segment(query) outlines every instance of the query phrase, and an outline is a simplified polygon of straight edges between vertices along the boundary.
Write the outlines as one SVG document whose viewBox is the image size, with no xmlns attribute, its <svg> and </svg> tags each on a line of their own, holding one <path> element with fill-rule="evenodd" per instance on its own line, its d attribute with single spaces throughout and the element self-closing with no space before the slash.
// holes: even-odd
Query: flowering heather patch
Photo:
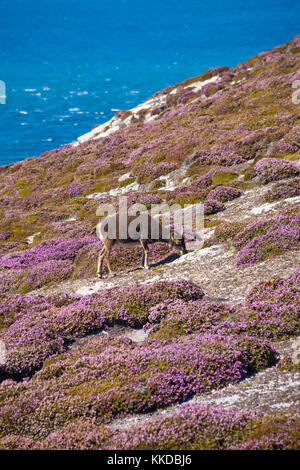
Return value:
<svg viewBox="0 0 300 470">
<path fill-rule="evenodd" d="M 286 214 L 269 219 L 261 220 L 250 224 L 242 231 L 235 236 L 233 240 L 233 246 L 238 250 L 236 261 L 237 265 L 249 265 L 280 254 L 288 250 L 294 250 L 299 247 L 300 237 L 299 216 L 295 215 L 287 216 Z"/>
<path fill-rule="evenodd" d="M 248 224 L 246 223 L 248 222 L 238 222 L 235 221 L 231 222 L 224 222 L 219 225 L 215 228 L 214 235 L 215 240 L 219 242 L 228 242 L 228 241 L 233 239 L 236 235 L 243 231 Z"/>
<path fill-rule="evenodd" d="M 79 250 L 84 246 L 98 242 L 96 237 L 87 236 L 80 239 L 67 240 L 61 239 L 48 240 L 26 251 L 5 255 L 0 258 L 0 264 L 6 268 L 17 269 L 24 269 L 44 262 L 48 262 L 52 260 L 74 260 Z"/>
<path fill-rule="evenodd" d="M 159 177 L 162 176 L 166 175 L 177 168 L 178 165 L 174 164 L 176 163 L 169 162 L 162 162 L 152 166 L 150 166 L 146 164 L 144 166 L 138 167 L 140 168 L 136 171 L 137 179 L 138 183 L 145 183 L 150 182 Z"/>
<path fill-rule="evenodd" d="M 156 418 L 143 425 L 137 425 L 128 431 L 123 431 L 110 439 L 110 449 L 131 450 L 135 449 L 144 450 L 148 449 L 171 450 L 220 450 L 241 449 L 282 450 L 299 448 L 299 419 L 286 416 L 280 418 L 262 417 L 250 412 L 241 413 L 236 411 L 212 408 L 201 405 L 185 405 L 171 417 L 162 417 Z"/>
<path fill-rule="evenodd" d="M 248 436 L 246 440 L 239 443 L 239 444 L 232 446 L 232 450 L 299 450 L 300 444 L 300 423 L 299 416 L 290 416 L 268 416 L 264 417 Z"/>
<path fill-rule="evenodd" d="M 204 299 L 185 302 L 181 300 L 159 304 L 152 307 L 145 328 L 149 329 L 152 337 L 169 340 L 177 336 L 195 333 L 202 335 L 208 333 L 227 335 L 249 335 L 266 339 L 280 339 L 299 334 L 300 330 L 300 271 L 299 269 L 286 279 L 276 279 L 256 285 L 247 296 L 242 307 L 235 307 L 218 303 Z"/>
<path fill-rule="evenodd" d="M 91 232 L 91 224 L 88 222 L 75 221 L 71 221 L 65 220 L 67 221 L 56 221 L 51 223 L 44 233 L 44 238 L 68 239 L 80 239 L 85 237 L 87 233 Z"/>
<path fill-rule="evenodd" d="M 3 271 L 2 269 L 0 272 L 0 290 L 1 294 L 3 294 L 10 291 L 16 280 L 17 279 L 22 276 L 22 272 L 20 270 L 16 271 L 17 270 L 12 270 L 8 272 Z"/>
<path fill-rule="evenodd" d="M 278 183 L 266 193 L 264 197 L 264 201 L 271 202 L 292 197 L 300 196 L 300 177 Z"/>
<path fill-rule="evenodd" d="M 67 260 L 50 260 L 36 265 L 28 269 L 21 274 L 18 278 L 17 282 L 16 289 L 12 286 L 13 291 L 17 290 L 24 293 L 41 287 L 52 282 L 56 282 L 64 280 L 70 277 L 73 267 L 71 261 Z"/>
<path fill-rule="evenodd" d="M 53 355 L 62 353 L 66 350 L 63 338 L 53 332 L 49 327 L 49 322 L 45 316 L 40 315 L 38 323 L 33 326 L 31 324 L 33 319 L 25 317 L 22 320 L 15 322 L 14 327 L 15 331 L 22 335 L 21 338 L 13 337 L 14 330 L 8 332 L 4 337 L 8 349 L 7 356 L 7 361 L 5 365 L 0 365 L 0 381 L 8 377 L 12 377 L 16 379 L 20 379 L 24 377 L 31 376 L 35 371 L 40 369 L 47 358 Z"/>
<path fill-rule="evenodd" d="M 294 148 L 294 152 L 298 150 L 299 150 L 300 132 L 300 124 L 298 123 L 288 131 L 288 132 L 284 137 L 285 141 L 289 143 Z M 298 70 L 294 76 L 292 78 L 291 83 L 296 80 L 300 80 L 300 70 Z"/>
<path fill-rule="evenodd" d="M 242 191 L 236 188 L 223 186 L 220 186 L 216 188 L 209 192 L 209 196 L 208 194 L 209 199 L 213 199 L 224 203 L 232 200 L 241 196 L 243 193 Z"/>
<path fill-rule="evenodd" d="M 136 203 L 145 205 L 148 209 L 150 209 L 152 204 L 159 204 L 163 202 L 161 198 L 158 196 L 149 192 L 143 191 L 145 192 L 136 191 L 135 192 L 131 192 L 127 194 L 126 195 L 128 199 L 128 205 L 136 204 Z"/>
<path fill-rule="evenodd" d="M 7 327 L 26 314 L 38 314 L 44 311 L 52 309 L 55 307 L 61 307 L 73 302 L 74 299 L 65 294 L 49 297 L 41 295 L 37 296 L 17 294 L 14 295 L 4 294 L 0 296 L 0 327 Z"/>
<path fill-rule="evenodd" d="M 191 185 L 187 186 L 180 186 L 176 188 L 176 189 L 172 191 L 168 191 L 166 195 L 168 202 L 171 202 L 173 204 L 180 204 L 182 207 L 186 204 L 194 204 L 204 200 L 207 194 L 207 191 L 203 189 L 199 189 L 198 185 Z"/>
<path fill-rule="evenodd" d="M 152 204 L 158 204 L 162 203 L 162 199 L 158 196 L 149 191 L 131 191 L 121 196 L 127 198 L 127 205 L 130 206 L 134 204 L 141 204 L 145 205 L 149 210 Z M 118 204 L 119 202 L 117 197 L 111 196 L 102 196 L 96 199 L 98 205 L 105 204 L 111 204 L 118 208 Z"/>
<path fill-rule="evenodd" d="M 276 142 L 273 148 L 272 149 L 272 154 L 275 155 L 286 154 L 295 153 L 298 149 L 297 145 L 293 145 L 285 141 L 281 140 L 277 142 Z M 290 137 L 290 133 L 286 135 L 285 138 L 289 138 Z"/>
<path fill-rule="evenodd" d="M 9 233 L 1 230 L 0 233 L 0 240 L 7 240 L 9 237 Z"/>
<path fill-rule="evenodd" d="M 220 83 L 222 83 L 231 82 L 234 76 L 233 74 L 229 72 L 225 72 L 220 81 Z"/>
<path fill-rule="evenodd" d="M 36 447 L 36 443 L 35 443 L 34 439 L 30 438 L 30 437 L 14 435 L 9 435 L 7 436 L 6 436 L 2 439 L 0 439 L 0 450 L 31 450 Z"/>
<path fill-rule="evenodd" d="M 199 188 L 204 189 L 208 188 L 209 186 L 222 184 L 227 183 L 237 178 L 239 174 L 236 170 L 223 166 L 217 166 L 210 170 L 205 174 L 196 180 L 195 183 Z"/>
<path fill-rule="evenodd" d="M 97 425 L 93 423 L 93 421 L 82 418 L 68 424 L 54 431 L 42 441 L 38 442 L 31 438 L 28 438 L 21 443 L 22 448 L 30 448 L 45 450 L 55 449 L 68 450 L 102 450 L 108 448 L 110 440 L 114 438 L 115 433 L 111 427 L 107 425 Z M 0 447 L 10 449 L 15 441 L 16 436 L 8 436 L 8 438 L 0 439 Z"/>
<path fill-rule="evenodd" d="M 299 175 L 300 171 L 299 167 L 295 164 L 287 160 L 280 159 L 274 158 L 263 158 L 256 163 L 254 169 L 256 175 L 259 175 L 263 184 L 266 184 L 273 181 L 285 179 L 297 176 Z"/>
<path fill-rule="evenodd" d="M 16 292 L 25 293 L 37 288 L 41 287 L 52 282 L 56 282 L 64 280 L 70 277 L 73 269 L 71 261 L 67 260 L 52 260 L 37 264 L 30 268 L 22 269 L 11 269 L 7 271 L 0 271 L 0 288 L 2 293 L 9 292 L 15 293 Z"/>
<path fill-rule="evenodd" d="M 282 416 L 278 417 L 262 416 L 249 412 L 241 412 L 187 404 L 170 417 L 162 417 L 154 418 L 145 424 L 139 424 L 132 427 L 128 430 L 117 433 L 109 426 L 95 424 L 92 420 L 78 419 L 50 433 L 45 439 L 38 441 L 31 437 L 10 434 L 0 439 L 0 449 L 13 450 L 21 449 L 64 450 L 147 450 L 243 450 L 297 450 L 299 446 L 299 421 L 297 417 Z"/>
<path fill-rule="evenodd" d="M 207 97 L 208 97 L 214 94 L 218 91 L 223 89 L 223 85 L 220 83 L 207 83 L 209 84 L 205 84 L 202 89 L 202 93 Z"/>
<path fill-rule="evenodd" d="M 300 237 L 299 234 L 299 227 L 292 228 L 284 225 L 270 233 L 268 233 L 260 237 L 256 237 L 238 252 L 237 257 L 236 265 L 248 265 L 262 261 L 271 257 L 277 256 L 289 250 L 295 250 L 299 248 Z"/>
<path fill-rule="evenodd" d="M 170 94 L 167 96 L 166 105 L 165 107 L 172 108 L 170 107 L 176 106 L 181 103 L 184 104 L 200 95 L 199 94 L 199 92 L 195 93 L 191 88 L 183 88 L 179 87 L 179 89 L 175 92 L 177 93 Z"/>
<path fill-rule="evenodd" d="M 221 322 L 226 319 L 231 317 L 235 311 L 234 307 L 229 306 L 214 302 L 204 299 L 186 302 L 181 300 L 158 304 L 151 308 L 149 318 L 149 323 L 144 327 L 150 329 L 152 336 L 155 337 L 168 340 L 176 336 L 194 333 L 203 334 L 211 331 L 213 325 Z"/>
<path fill-rule="evenodd" d="M 213 199 L 209 199 L 204 202 L 204 214 L 207 215 L 211 215 L 225 210 L 226 208 L 223 203 L 218 201 L 218 200 Z"/>
<path fill-rule="evenodd" d="M 73 271 L 73 261 L 80 250 L 84 246 L 90 249 L 94 246 L 99 246 L 99 240 L 95 237 L 87 236 L 80 239 L 74 239 L 70 240 L 62 239 L 53 239 L 43 242 L 29 250 L 7 254 L 3 255 L 0 259 L 0 264 L 7 269 L 0 271 L 0 284 L 2 292 L 19 292 L 24 293 L 43 286 L 51 282 L 57 281 L 61 281 L 70 277 Z"/>
<path fill-rule="evenodd" d="M 37 445 L 44 449 L 93 449 L 98 448 L 102 449 L 135 450 L 158 449 L 162 450 L 187 449 L 225 450 L 232 446 L 241 443 L 253 428 L 254 418 L 250 413 L 242 413 L 210 408 L 199 405 L 185 405 L 171 417 L 162 417 L 151 419 L 148 423 L 134 426 L 129 430 L 115 433 L 108 427 L 96 426 L 91 423 L 87 424 L 82 423 L 74 425 L 71 424 L 50 434 L 42 443 Z M 33 445 L 34 441 L 29 438 L 18 440 L 16 436 L 11 436 L 0 441 L 0 447 L 9 448 L 16 442 L 22 442 L 23 447 Z"/>
<path fill-rule="evenodd" d="M 248 295 L 242 307 L 233 311 L 231 315 L 221 321 L 215 321 L 210 330 L 212 332 L 224 335 L 230 335 L 235 334 L 242 335 L 246 334 L 271 340 L 279 340 L 300 334 L 300 315 L 299 270 L 296 270 L 291 276 L 286 279 L 274 279 L 267 282 L 262 282 L 255 286 Z"/>
<path fill-rule="evenodd" d="M 242 163 L 251 158 L 247 158 L 238 151 L 238 149 L 230 149 L 222 147 L 217 150 L 207 151 L 201 150 L 195 152 L 195 157 L 197 157 L 196 161 L 205 165 L 210 165 L 208 164 L 217 165 L 224 165 L 228 167 L 232 165 Z"/>
<path fill-rule="evenodd" d="M 266 367 L 274 362 L 274 352 L 264 341 L 249 337 L 239 338 L 235 336 L 207 335 L 186 337 L 169 343 L 156 340 L 143 344 L 131 344 L 130 340 L 114 340 L 103 338 L 90 341 L 88 345 L 62 356 L 52 357 L 35 376 L 32 380 L 18 384 L 3 382 L 0 388 L 0 419 L 1 425 L 0 438 L 9 434 L 23 434 L 39 438 L 46 437 L 52 430 L 77 418 L 96 418 L 96 422 L 103 422 L 126 413 L 148 411 L 184 400 L 193 394 L 221 388 L 231 383 L 236 383 L 243 379 L 248 373 Z"/>
<path fill-rule="evenodd" d="M 64 351 L 64 339 L 70 339 L 87 335 L 108 325 L 119 323 L 134 327 L 142 327 L 147 321 L 150 308 L 162 301 L 180 299 L 189 300 L 200 298 L 204 295 L 201 289 L 188 281 L 176 281 L 172 282 L 158 282 L 152 285 L 111 289 L 89 296 L 75 297 L 72 301 L 68 298 L 62 297 L 56 300 L 41 298 L 41 306 L 38 302 L 35 308 L 29 309 L 30 313 L 24 314 L 5 331 L 4 337 L 8 350 L 8 362 L 0 370 L 0 377 L 2 372 L 2 376 L 20 376 L 29 375 L 39 368 L 47 356 Z M 45 302 L 50 308 L 45 310 Z M 19 308 L 7 306 L 15 310 Z"/>
<path fill-rule="evenodd" d="M 84 186 L 84 185 L 76 183 L 71 183 L 68 187 L 67 185 L 66 192 L 68 197 L 72 198 L 80 196 L 84 191 L 86 189 Z"/>
<path fill-rule="evenodd" d="M 198 94 L 194 92 L 193 91 L 188 89 L 189 90 L 185 90 L 184 93 L 182 93 L 179 99 L 179 103 L 187 104 L 186 103 L 191 100 L 192 100 L 198 96 Z"/>
<path fill-rule="evenodd" d="M 300 331 L 300 292 L 299 288 L 300 282 L 300 271 L 298 268 L 292 275 L 285 279 L 275 279 L 257 284 L 248 294 L 245 301 L 245 311 L 242 317 L 249 322 L 249 331 L 255 332 L 255 334 L 265 338 L 269 338 L 280 339 L 287 336 L 295 335 L 299 335 Z"/>
</svg>

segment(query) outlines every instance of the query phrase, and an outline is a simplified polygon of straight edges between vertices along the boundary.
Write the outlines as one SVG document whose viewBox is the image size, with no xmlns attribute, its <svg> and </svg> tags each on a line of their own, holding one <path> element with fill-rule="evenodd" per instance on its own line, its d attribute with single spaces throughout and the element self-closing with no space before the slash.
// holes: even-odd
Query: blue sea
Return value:
<svg viewBox="0 0 300 470">
<path fill-rule="evenodd" d="M 262 51 L 288 41 L 299 33 L 300 15 L 300 2 L 296 0 L 239 1 L 229 0 L 148 0 L 0 0 L 0 102 L 5 82 L 6 88 L 6 104 L 0 104 L 0 165 L 40 154 L 45 151 L 71 142 L 95 125 L 109 120 L 116 111 L 133 107 L 164 87 L 202 73 L 208 68 L 224 65 L 233 66 Z"/>
</svg>

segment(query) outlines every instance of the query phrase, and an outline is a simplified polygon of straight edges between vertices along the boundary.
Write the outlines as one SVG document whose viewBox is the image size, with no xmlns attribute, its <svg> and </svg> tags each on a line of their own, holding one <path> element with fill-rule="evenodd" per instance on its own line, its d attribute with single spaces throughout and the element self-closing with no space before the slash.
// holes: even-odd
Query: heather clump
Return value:
<svg viewBox="0 0 300 470">
<path fill-rule="evenodd" d="M 286 227 L 286 225 L 282 225 L 279 229 L 275 230 L 271 233 L 268 233 L 252 240 L 240 250 L 237 256 L 237 265 L 248 265 L 259 262 L 272 257 L 281 255 L 283 253 L 290 250 L 297 250 L 299 247 L 300 236 L 299 238 L 299 227 L 294 228 Z"/>
<path fill-rule="evenodd" d="M 229 167 L 223 166 L 216 166 L 210 170 L 206 173 L 195 180 L 195 184 L 201 189 L 205 189 L 211 186 L 229 183 L 237 178 L 239 174 L 237 171 Z"/>
<path fill-rule="evenodd" d="M 234 221 L 232 222 L 223 222 L 216 226 L 214 233 L 214 237 L 216 241 L 221 242 L 227 242 L 231 240 L 238 234 L 243 231 L 248 224 L 246 223 L 248 222 L 239 222 Z"/>
<path fill-rule="evenodd" d="M 3 240 L 4 241 L 8 239 L 10 234 L 11 233 L 1 230 L 0 233 L 0 240 Z"/>
<path fill-rule="evenodd" d="M 255 334 L 266 338 L 280 339 L 288 336 L 299 335 L 300 331 L 300 319 L 299 315 L 300 309 L 300 293 L 299 289 L 300 273 L 298 268 L 292 275 L 285 279 L 275 279 L 260 283 L 253 287 L 245 299 L 245 309 L 243 313 L 243 318 L 249 323 L 249 331 L 255 332 Z"/>
<path fill-rule="evenodd" d="M 0 317 L 1 319 L 0 328 L 6 328 L 26 314 L 33 314 L 37 315 L 42 312 L 50 309 L 54 307 L 61 307 L 73 302 L 73 298 L 65 294 L 49 297 L 41 295 L 36 296 L 17 294 L 2 294 L 0 297 Z"/>
<path fill-rule="evenodd" d="M 185 337 L 168 343 L 154 340 L 141 345 L 133 344 L 128 340 L 111 340 L 104 338 L 93 340 L 78 350 L 49 359 L 31 381 L 22 383 L 22 393 L 17 396 L 18 384 L 9 386 L 4 382 L 0 389 L 0 419 L 2 424 L 0 437 L 10 434 L 23 434 L 40 438 L 45 437 L 56 427 L 66 424 L 75 418 L 85 417 L 85 420 L 94 417 L 98 423 L 104 422 L 127 413 L 148 411 L 182 401 L 195 394 L 221 388 L 231 383 L 237 383 L 251 373 L 274 363 L 274 351 L 264 341 L 249 337 L 239 338 L 235 336 L 205 335 Z M 13 408 L 19 419 L 11 420 Z"/>
<path fill-rule="evenodd" d="M 279 200 L 293 197 L 300 196 L 300 178 L 298 177 L 289 180 L 278 183 L 269 190 L 264 196 L 264 202 L 273 202 Z"/>
<path fill-rule="evenodd" d="M 87 236 L 80 239 L 67 240 L 61 239 L 48 240 L 39 244 L 28 250 L 22 252 L 5 255 L 1 257 L 0 262 L 1 265 L 7 268 L 16 269 L 24 269 L 43 262 L 48 262 L 52 260 L 74 260 L 79 250 L 86 245 L 92 244 L 98 241 L 96 237 Z"/>
<path fill-rule="evenodd" d="M 232 316 L 235 310 L 234 307 L 218 303 L 204 299 L 187 302 L 180 300 L 174 302 L 162 303 L 151 308 L 149 318 L 149 322 L 145 327 L 151 330 L 151 335 L 156 338 L 169 340 L 176 336 L 185 335 L 197 332 L 203 334 L 211 331 L 213 326 Z"/>
<path fill-rule="evenodd" d="M 19 320 L 13 323 L 5 332 L 3 336 L 7 350 L 7 356 L 5 364 L 0 365 L 0 380 L 10 377 L 19 378 L 30 375 L 41 367 L 46 358 L 52 355 L 64 352 L 65 350 L 63 338 L 56 334 L 47 315 L 44 313 L 37 317 L 34 315 L 25 315 Z"/>
<path fill-rule="evenodd" d="M 151 182 L 158 177 L 166 175 L 172 171 L 178 168 L 178 164 L 171 162 L 163 162 L 152 165 L 144 165 L 140 167 L 135 173 L 138 183 L 142 184 Z"/>
<path fill-rule="evenodd" d="M 20 292 L 25 293 L 35 289 L 37 289 L 48 284 L 62 281 L 66 279 L 70 278 L 72 271 L 73 267 L 71 261 L 67 260 L 64 261 L 60 260 L 52 260 L 40 263 L 30 268 L 25 271 L 19 271 L 20 274 L 16 280 L 16 286 L 12 285 L 10 288 L 11 291 L 16 292 Z"/>
<path fill-rule="evenodd" d="M 204 203 L 204 214 L 207 215 L 211 215 L 225 210 L 226 209 L 225 205 L 221 202 L 215 199 L 207 199 Z"/>
<path fill-rule="evenodd" d="M 231 447 L 235 450 L 299 450 L 300 430 L 300 423 L 299 416 L 289 416 L 288 414 L 285 416 L 266 416 L 261 419 L 247 436 L 245 440 Z"/>
<path fill-rule="evenodd" d="M 126 194 L 128 203 L 128 205 L 138 204 L 142 204 L 145 205 L 149 210 L 151 207 L 151 205 L 159 204 L 163 202 L 161 198 L 158 196 L 154 194 L 149 191 L 140 192 L 138 191 L 134 191 L 136 192 L 131 192 Z"/>
<path fill-rule="evenodd" d="M 81 239 L 91 232 L 91 224 L 87 221 L 77 221 L 73 220 L 69 221 L 68 218 L 66 220 L 54 221 L 49 224 L 44 230 L 42 235 L 43 239 L 47 240 L 52 239 Z"/>
<path fill-rule="evenodd" d="M 208 83 L 204 85 L 202 89 L 202 93 L 207 97 L 214 95 L 218 91 L 223 89 L 223 85 L 220 83 Z"/>
<path fill-rule="evenodd" d="M 179 87 L 176 91 L 175 93 L 169 94 L 168 95 L 166 101 L 166 107 L 169 108 L 176 106 L 180 104 L 185 104 L 191 101 L 199 96 L 199 93 L 195 93 L 191 88 L 185 88 Z"/>
<path fill-rule="evenodd" d="M 24 436 L 14 435 L 9 435 L 7 436 L 6 436 L 2 439 L 0 439 L 0 449 L 3 450 L 31 450 L 35 448 L 36 448 L 36 441 L 32 438 Z"/>
<path fill-rule="evenodd" d="M 7 346 L 8 359 L 5 365 L 0 367 L 0 373 L 4 377 L 8 376 L 17 377 L 25 375 L 31 375 L 34 371 L 39 369 L 46 357 L 63 351 L 66 345 L 65 340 L 72 340 L 78 337 L 82 337 L 101 329 L 108 325 L 112 326 L 117 323 L 133 327 L 142 327 L 147 321 L 151 307 L 164 301 L 171 301 L 176 299 L 191 300 L 200 298 L 204 295 L 201 288 L 187 281 L 161 282 L 154 284 L 127 288 L 109 289 L 100 293 L 82 297 L 54 299 L 40 298 L 35 307 L 23 314 L 23 310 L 20 317 L 5 331 L 3 336 Z M 20 307 L 13 305 L 12 310 L 20 310 Z"/>
<path fill-rule="evenodd" d="M 141 450 L 151 449 L 170 450 L 224 450 L 229 448 L 233 445 L 237 445 L 242 442 L 245 437 L 253 427 L 254 417 L 249 413 L 243 413 L 212 408 L 199 405 L 185 405 L 179 410 L 175 412 L 173 416 L 156 418 L 145 424 L 137 425 L 128 432 L 122 432 L 112 438 L 109 444 L 110 449 L 118 448 L 124 450 L 136 449 Z"/>
<path fill-rule="evenodd" d="M 297 450 L 299 446 L 299 418 L 287 415 L 283 415 L 278 417 L 266 416 L 249 411 L 243 412 L 214 408 L 201 405 L 192 405 L 186 404 L 171 416 L 151 418 L 147 423 L 134 425 L 128 430 L 116 433 L 109 425 L 97 425 L 92 420 L 78 419 L 52 432 L 45 439 L 37 441 L 33 437 L 10 434 L 0 439 L 0 448 L 4 450 L 28 450 L 32 449 L 51 450 L 175 450 Z"/>
<path fill-rule="evenodd" d="M 238 146 L 238 142 L 236 142 L 236 148 L 228 148 L 228 146 L 219 146 L 221 147 L 211 149 L 211 151 L 204 150 L 196 151 L 195 156 L 197 158 L 196 162 L 202 165 L 223 165 L 227 167 L 237 164 L 243 163 L 252 158 L 247 155 L 243 155 L 240 149 L 243 145 Z"/>
<path fill-rule="evenodd" d="M 293 145 L 285 141 L 281 140 L 277 142 L 276 142 L 271 151 L 271 155 L 276 157 L 277 156 L 281 157 L 285 155 L 287 155 L 294 154 L 298 149 L 297 145 Z M 287 139 L 290 133 L 288 133 L 285 137 Z"/>
<path fill-rule="evenodd" d="M 211 199 L 213 199 L 224 203 L 232 200 L 241 196 L 243 193 L 240 189 L 228 186 L 228 187 L 224 186 L 220 186 L 210 191 L 208 197 Z"/>
<path fill-rule="evenodd" d="M 60 260 L 49 260 L 51 261 L 46 261 L 25 269 L 12 269 L 0 272 L 0 284 L 1 292 L 5 293 L 9 292 L 14 293 L 18 292 L 25 293 L 51 283 L 62 281 L 70 277 L 73 269 L 71 261 L 67 260 L 64 261 Z"/>
<path fill-rule="evenodd" d="M 259 176 L 263 184 L 266 184 L 273 181 L 285 179 L 297 176 L 299 175 L 300 171 L 299 167 L 295 164 L 287 160 L 280 159 L 274 158 L 263 158 L 257 162 L 254 168 L 255 174 Z"/>
<path fill-rule="evenodd" d="M 110 426 L 104 425 L 96 425 L 93 421 L 82 418 L 83 419 L 78 419 L 52 432 L 43 440 L 39 442 L 29 439 L 21 443 L 22 448 L 27 448 L 33 445 L 35 449 L 46 450 L 94 450 L 105 449 L 109 444 L 114 435 L 114 431 Z M 12 443 L 14 442 L 15 436 L 11 436 L 11 437 L 0 440 L 0 448 L 11 449 Z"/>
<path fill-rule="evenodd" d="M 277 340 L 299 334 L 300 330 L 300 320 L 299 313 L 300 309 L 299 270 L 297 270 L 286 279 L 276 279 L 260 283 L 253 287 L 247 296 L 242 306 L 236 307 L 205 299 L 200 299 L 186 302 L 181 300 L 177 300 L 173 302 L 164 302 L 151 308 L 147 323 L 145 328 L 149 330 L 151 337 L 167 340 L 183 335 L 198 334 L 208 334 L 236 335 L 243 336 L 248 335 L 268 339 Z"/>
<path fill-rule="evenodd" d="M 198 185 L 190 185 L 188 186 L 178 186 L 174 191 L 169 191 L 166 195 L 168 202 L 174 204 L 180 204 L 182 207 L 186 204 L 195 204 L 203 201 L 206 197 L 207 191 L 203 189 L 199 189 Z"/>
<path fill-rule="evenodd" d="M 171 450 L 231 450 L 235 449 L 268 450 L 286 450 L 299 449 L 299 418 L 286 416 L 278 417 L 261 416 L 252 412 L 240 412 L 229 410 L 212 408 L 201 405 L 186 405 L 179 410 L 175 412 L 173 416 L 156 418 L 145 424 L 137 425 L 128 432 L 123 431 L 111 439 L 109 449 L 131 450 L 135 449 L 144 450 L 148 449 Z"/>
<path fill-rule="evenodd" d="M 281 215 L 270 219 L 262 220 L 251 223 L 242 231 L 233 238 L 233 245 L 238 251 L 236 261 L 237 265 L 250 265 L 281 254 L 288 250 L 295 250 L 299 247 L 300 237 L 299 216 L 295 215 Z"/>
</svg>

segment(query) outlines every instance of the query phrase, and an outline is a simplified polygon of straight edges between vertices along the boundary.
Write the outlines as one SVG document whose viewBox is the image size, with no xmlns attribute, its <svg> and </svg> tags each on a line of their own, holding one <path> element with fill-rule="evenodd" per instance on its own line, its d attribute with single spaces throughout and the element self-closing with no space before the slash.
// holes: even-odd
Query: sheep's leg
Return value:
<svg viewBox="0 0 300 470">
<path fill-rule="evenodd" d="M 145 254 L 144 247 L 142 247 L 142 251 L 141 262 L 141 266 L 144 267 L 145 259 Z"/>
<path fill-rule="evenodd" d="M 149 251 L 147 246 L 147 249 L 145 251 L 145 269 L 149 269 L 150 268 L 148 262 L 148 255 Z"/>
<path fill-rule="evenodd" d="M 104 254 L 101 259 L 100 268 L 100 273 L 99 277 L 102 278 L 103 263 L 104 259 Z"/>
<path fill-rule="evenodd" d="M 102 276 L 102 268 L 103 260 L 105 252 L 105 247 L 103 247 L 101 251 L 99 253 L 97 267 L 97 275 L 100 279 Z"/>
<path fill-rule="evenodd" d="M 106 247 L 105 253 L 104 257 L 105 257 L 106 264 L 108 268 L 109 272 L 109 277 L 113 277 L 114 275 L 114 274 L 111 267 L 109 258 L 110 256 L 111 251 L 112 247 L 113 244 L 111 243 L 110 245 Z"/>
<path fill-rule="evenodd" d="M 142 257 L 142 265 L 145 269 L 149 269 L 148 258 L 149 249 L 148 248 L 148 243 L 144 240 L 141 239 L 140 242 L 142 246 L 143 250 Z"/>
</svg>

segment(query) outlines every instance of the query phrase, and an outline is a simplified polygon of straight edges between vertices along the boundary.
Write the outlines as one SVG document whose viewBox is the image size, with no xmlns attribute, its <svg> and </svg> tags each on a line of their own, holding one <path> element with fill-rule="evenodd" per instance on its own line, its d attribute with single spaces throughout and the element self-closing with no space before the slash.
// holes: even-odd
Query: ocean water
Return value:
<svg viewBox="0 0 300 470">
<path fill-rule="evenodd" d="M 300 2 L 296 0 L 266 0 L 256 1 L 212 0 L 208 1 L 192 0 L 108 0 L 0 0 L 0 103 L 4 82 L 6 86 L 6 104 L 0 104 L 0 165 L 38 155 L 45 151 L 71 142 L 94 126 L 110 119 L 116 111 L 133 107 L 164 87 L 201 73 L 208 68 L 223 65 L 233 66 L 262 51 L 288 41 L 299 33 L 300 15 Z"/>
</svg>

